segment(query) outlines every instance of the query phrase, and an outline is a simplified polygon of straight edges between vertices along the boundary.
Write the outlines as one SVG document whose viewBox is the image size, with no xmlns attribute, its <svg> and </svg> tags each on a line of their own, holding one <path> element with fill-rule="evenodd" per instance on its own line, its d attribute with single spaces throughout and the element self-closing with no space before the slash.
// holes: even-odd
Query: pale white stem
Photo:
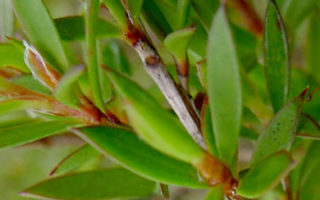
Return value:
<svg viewBox="0 0 320 200">
<path fill-rule="evenodd" d="M 198 145 L 199 144 L 203 149 L 207 149 L 206 145 L 202 136 L 200 128 L 200 122 L 198 113 L 195 111 L 188 98 L 183 92 L 182 88 L 179 88 L 174 81 L 172 77 L 167 70 L 161 60 L 157 53 L 152 49 L 150 45 L 140 39 L 138 42 L 133 45 L 133 46 L 139 55 L 144 64 L 145 69 L 155 82 L 158 86 L 179 118 L 182 123 L 188 132 Z"/>
</svg>

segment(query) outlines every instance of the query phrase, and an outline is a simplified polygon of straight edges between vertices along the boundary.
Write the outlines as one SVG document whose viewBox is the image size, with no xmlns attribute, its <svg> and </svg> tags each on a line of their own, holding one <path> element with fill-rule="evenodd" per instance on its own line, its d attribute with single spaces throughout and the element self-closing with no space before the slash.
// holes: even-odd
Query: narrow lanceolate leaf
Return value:
<svg viewBox="0 0 320 200">
<path fill-rule="evenodd" d="M 100 86 L 98 69 L 98 65 L 97 42 L 97 29 L 98 13 L 100 6 L 100 1 L 98 0 L 87 0 L 86 24 L 86 33 L 87 55 L 87 67 L 89 79 L 89 84 L 90 84 L 95 105 L 102 111 L 105 111 L 105 109 Z"/>
<path fill-rule="evenodd" d="M 51 66 L 45 62 L 45 61 L 37 50 L 26 42 L 24 40 L 25 49 L 24 54 L 24 58 L 25 62 L 32 73 L 35 79 L 36 79 L 52 91 L 53 90 L 54 90 L 60 78 L 60 74 Z"/>
<path fill-rule="evenodd" d="M 275 115 L 273 119 L 268 125 L 260 136 L 254 152 L 253 154 L 252 163 L 254 165 L 267 156 L 278 151 L 288 149 L 291 143 L 293 137 L 295 136 L 297 124 L 300 116 L 302 106 L 304 102 L 307 91 L 307 89 L 302 92 L 299 96 L 294 99 L 284 107 Z"/>
<path fill-rule="evenodd" d="M 299 196 L 299 199 L 304 200 L 304 199 L 311 200 L 318 200 L 320 197 L 320 189 L 319 191 L 320 185 L 320 175 L 319 171 L 320 165 L 318 162 L 318 164 L 313 170 L 310 175 L 301 189 Z"/>
<path fill-rule="evenodd" d="M 109 10 L 115 19 L 118 23 L 121 28 L 125 30 L 126 29 L 128 24 L 127 23 L 127 18 L 125 10 L 121 3 L 121 1 L 115 0 L 102 0 L 102 1 Z"/>
<path fill-rule="evenodd" d="M 50 95 L 51 93 L 51 92 L 47 87 L 42 84 L 37 80 L 31 74 L 27 74 L 25 75 L 21 75 L 17 77 L 11 78 L 10 81 L 11 82 L 15 84 L 19 85 L 31 91 L 33 91 L 42 94 L 46 95 Z"/>
<path fill-rule="evenodd" d="M 208 149 L 209 152 L 213 155 L 218 157 L 218 155 L 215 138 L 214 139 L 214 134 L 212 124 L 210 109 L 208 105 L 208 99 L 206 96 L 206 100 L 205 98 L 201 111 L 201 133 L 202 133 L 207 145 Z"/>
<path fill-rule="evenodd" d="M 294 163 L 289 153 L 284 151 L 281 151 L 270 156 L 261 161 L 251 168 L 245 176 L 241 179 L 237 190 L 237 194 L 247 198 L 257 198 L 267 191 L 271 189 L 277 185 L 286 175 L 293 166 Z"/>
<path fill-rule="evenodd" d="M 54 95 L 58 100 L 67 105 L 74 108 L 78 108 L 79 107 L 81 103 L 79 97 L 80 93 L 80 89 L 78 84 L 77 81 L 84 72 L 84 66 L 78 66 L 71 69 L 62 77 L 57 86 L 54 92 Z"/>
<path fill-rule="evenodd" d="M 206 197 L 205 200 L 222 200 L 226 199 L 224 198 L 225 194 L 224 196 L 224 191 L 222 185 L 219 185 L 209 190 L 209 192 L 208 192 Z"/>
<path fill-rule="evenodd" d="M 192 0 L 192 5 L 195 10 L 199 16 L 201 20 L 201 21 L 206 29 L 207 30 L 209 30 L 213 17 L 219 6 L 219 0 Z"/>
<path fill-rule="evenodd" d="M 143 4 L 144 0 L 127 0 L 128 6 L 128 7 L 130 11 L 131 16 L 135 18 L 139 17 L 140 12 Z"/>
<path fill-rule="evenodd" d="M 110 156 L 122 166 L 140 175 L 152 180 L 171 185 L 175 185 L 196 188 L 203 188 L 208 187 L 206 183 L 200 181 L 196 171 L 192 166 L 186 163 L 167 156 L 155 150 L 140 140 L 132 131 L 109 127 L 89 127 L 73 131 L 100 152 L 106 156 Z"/>
<path fill-rule="evenodd" d="M 290 73 L 289 62 L 288 47 L 285 29 L 282 19 L 276 4 L 273 0 L 269 4 L 266 14 L 265 25 L 264 39 L 265 63 L 265 74 L 267 82 L 267 87 L 269 91 L 269 95 L 272 103 L 273 109 L 275 113 L 279 111 L 286 103 L 288 98 L 289 80 Z"/>
<path fill-rule="evenodd" d="M 294 29 L 298 27 L 301 22 L 306 18 L 312 9 L 316 6 L 317 0 L 302 0 L 304 1 L 298 0 L 289 0 L 291 1 L 286 1 L 286 2 L 283 7 L 283 14 L 285 23 L 291 28 Z"/>
<path fill-rule="evenodd" d="M 65 53 L 57 31 L 53 21 L 50 16 L 47 9 L 44 4 L 42 0 L 31 0 L 27 3 L 23 0 L 13 0 L 12 2 L 16 14 L 28 37 L 32 43 L 39 51 L 50 64 L 59 70 L 63 70 L 67 69 L 69 65 L 67 57 Z"/>
<path fill-rule="evenodd" d="M 187 19 L 189 15 L 191 7 L 191 0 L 178 0 L 177 3 L 177 9 L 178 21 L 178 25 L 177 23 L 178 28 L 180 28 L 184 27 L 187 21 Z"/>
<path fill-rule="evenodd" d="M 71 128 L 77 126 L 77 123 L 73 121 L 67 120 L 60 120 L 56 121 L 36 122 L 25 123 L 27 124 L 18 125 L 0 129 L 0 148 L 14 147 L 15 146 L 25 144 L 43 138 L 59 133 L 67 131 Z"/>
<path fill-rule="evenodd" d="M 232 35 L 224 7 L 220 7 L 215 16 L 213 21 L 209 35 L 209 40 L 207 50 L 207 78 L 209 102 L 217 147 L 217 149 L 222 159 L 230 166 L 237 150 L 238 137 L 240 129 L 241 111 L 242 108 L 241 85 L 238 60 Z"/>
<path fill-rule="evenodd" d="M 169 51 L 173 56 L 177 67 L 178 78 L 179 78 L 180 83 L 187 92 L 188 90 L 188 83 L 189 69 L 187 55 L 187 51 L 192 37 L 195 31 L 195 28 L 196 27 L 192 26 L 187 28 L 176 31 L 170 34 L 166 37 L 164 41 L 164 45 Z"/>
<path fill-rule="evenodd" d="M 20 194 L 39 199 L 54 199 L 75 200 L 73 199 L 82 200 L 105 199 L 144 197 L 151 195 L 155 187 L 155 183 L 147 180 L 121 168 L 113 168 L 109 169 L 86 172 L 53 178 L 38 184 L 27 189 Z"/>
<path fill-rule="evenodd" d="M 320 58 L 318 54 L 316 53 L 320 51 L 320 12 L 320 8 L 316 7 L 313 12 L 311 16 L 308 33 L 308 43 L 307 47 L 308 52 L 307 56 L 308 60 L 308 66 L 310 73 L 319 84 L 320 82 Z"/>
<path fill-rule="evenodd" d="M 117 91 L 126 102 L 124 103 L 124 107 L 127 113 L 130 123 L 143 140 L 158 150 L 164 153 L 187 162 L 194 164 L 201 162 L 205 155 L 204 151 L 195 143 L 178 120 L 166 110 L 154 99 L 135 83 L 123 76 L 113 71 L 109 70 L 108 69 L 107 74 Z"/>
<path fill-rule="evenodd" d="M 320 161 L 318 158 L 318 156 L 320 152 L 320 142 L 318 141 L 314 141 L 310 146 L 310 147 L 303 161 L 299 178 L 299 190 L 302 191 L 302 187 L 304 187 L 309 178 L 313 176 L 314 174 L 314 170 L 319 170 L 318 166 L 320 165 Z"/>
<path fill-rule="evenodd" d="M 6 36 L 11 36 L 13 32 L 14 24 L 14 18 L 12 6 L 10 0 L 1 0 L 0 3 L 0 41 L 7 41 Z"/>
<path fill-rule="evenodd" d="M 68 16 L 70 17 L 59 18 L 54 20 L 56 26 L 60 36 L 62 40 L 67 41 L 76 41 L 80 40 L 81 41 L 85 39 L 85 21 L 83 16 Z M 109 37 L 114 38 L 120 37 L 122 33 L 121 32 L 119 28 L 107 21 L 103 19 L 99 18 L 96 26 L 100 28 L 97 31 L 97 37 Z"/>
<path fill-rule="evenodd" d="M 0 69 L 7 67 L 10 67 L 19 70 L 23 72 L 29 72 L 29 70 L 27 66 L 25 65 L 23 57 L 23 52 L 21 52 L 18 48 L 11 44 L 3 43 L 1 43 L 0 46 Z"/>
<path fill-rule="evenodd" d="M 313 139 L 320 140 L 320 126 L 318 122 L 309 115 L 304 113 L 301 115 L 301 119 L 299 119 L 299 124 L 297 130 L 297 136 L 300 137 L 309 139 Z"/>
<path fill-rule="evenodd" d="M 51 175 L 59 175 L 64 174 L 77 169 L 94 159 L 98 157 L 100 154 L 99 152 L 89 145 L 86 144 L 77 149 L 62 160 L 53 170 L 50 174 Z"/>
</svg>

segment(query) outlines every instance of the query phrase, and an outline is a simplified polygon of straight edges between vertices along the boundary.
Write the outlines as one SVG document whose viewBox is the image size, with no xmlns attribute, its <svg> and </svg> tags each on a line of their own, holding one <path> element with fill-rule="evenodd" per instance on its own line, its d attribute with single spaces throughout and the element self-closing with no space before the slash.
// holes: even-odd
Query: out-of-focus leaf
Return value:
<svg viewBox="0 0 320 200">
<path fill-rule="evenodd" d="M 320 140 L 320 126 L 317 121 L 314 120 L 310 115 L 303 113 L 301 116 L 300 120 L 299 118 L 299 123 L 297 131 L 297 136 L 299 137 L 313 139 Z"/>
<path fill-rule="evenodd" d="M 265 74 L 267 82 L 267 86 L 272 104 L 274 112 L 278 112 L 287 102 L 288 99 L 289 81 L 290 72 L 289 63 L 288 47 L 285 29 L 280 13 L 274 1 L 270 1 L 266 14 L 265 27 L 264 35 L 265 39 L 264 43 L 265 57 Z"/>
<path fill-rule="evenodd" d="M 205 153 L 195 142 L 190 136 L 179 121 L 159 104 L 159 103 L 135 83 L 114 71 L 108 70 L 107 74 L 116 89 L 122 98 L 126 100 L 124 107 L 127 113 L 130 123 L 143 140 L 158 150 L 164 153 L 187 162 L 194 164 L 198 164 L 202 160 Z"/>
<path fill-rule="evenodd" d="M 171 28 L 171 29 L 175 30 L 178 28 L 178 24 L 177 15 L 176 16 L 177 10 L 176 5 L 174 2 L 170 1 L 166 1 L 152 0 L 157 8 L 158 8 L 166 20 L 169 24 Z"/>
<path fill-rule="evenodd" d="M 47 181 L 40 183 L 27 189 L 21 193 L 22 195 L 32 197 L 39 199 L 45 198 L 71 200 L 77 199 L 78 200 L 109 199 L 122 198 L 143 197 L 151 195 L 155 187 L 155 183 L 147 180 L 124 169 L 120 168 L 113 168 L 109 169 L 99 170 L 63 176 L 47 180 Z"/>
<path fill-rule="evenodd" d="M 122 1 L 114 0 L 102 0 L 102 1 L 109 10 L 120 26 L 121 28 L 125 30 L 128 24 L 127 23 L 127 18 L 125 10 L 122 5 L 121 2 Z"/>
<path fill-rule="evenodd" d="M 41 119 L 31 117 L 27 112 L 23 111 L 19 111 L 15 112 L 14 111 L 6 114 L 0 114 L 0 129 L 3 128 L 12 126 L 16 125 L 20 125 L 26 123 L 32 122 L 34 121 L 38 121 Z M 1 102 L 0 104 L 1 105 Z M 1 106 L 0 107 L 1 109 Z"/>
<path fill-rule="evenodd" d="M 69 41 L 85 40 L 85 24 L 84 17 L 82 16 L 70 16 L 72 17 L 67 17 L 55 19 L 55 24 L 62 40 Z M 119 37 L 121 36 L 121 32 L 117 27 L 103 19 L 99 18 L 97 23 L 97 27 L 99 27 L 97 30 L 97 37 Z"/>
<path fill-rule="evenodd" d="M 130 71 L 129 64 L 123 50 L 117 42 L 113 40 L 111 40 L 103 47 L 102 51 L 101 62 L 109 68 L 113 69 L 122 73 L 129 74 L 130 74 Z"/>
<path fill-rule="evenodd" d="M 210 32 L 207 53 L 207 77 L 208 85 L 209 103 L 211 111 L 213 125 L 217 149 L 223 161 L 227 163 L 230 168 L 232 162 L 237 150 L 238 138 L 240 128 L 241 112 L 242 108 L 241 85 L 239 67 L 238 61 L 232 34 L 225 12 L 225 7 L 220 7 L 214 18 Z"/>
<path fill-rule="evenodd" d="M 257 38 L 250 32 L 240 27 L 233 24 L 231 24 L 231 27 L 233 31 L 234 39 L 237 50 L 238 57 L 242 67 L 247 71 L 249 71 L 254 67 L 257 62 L 256 50 L 257 46 Z"/>
<path fill-rule="evenodd" d="M 65 104 L 71 107 L 76 108 L 81 104 L 79 97 L 80 93 L 80 89 L 77 83 L 77 81 L 84 72 L 84 66 L 80 66 L 72 68 L 61 78 L 54 92 L 54 96 L 60 101 Z"/>
<path fill-rule="evenodd" d="M 196 171 L 192 166 L 186 163 L 167 156 L 155 150 L 140 140 L 132 131 L 109 127 L 89 127 L 73 131 L 100 152 L 105 155 L 111 157 L 124 167 L 140 175 L 152 180 L 171 185 L 175 185 L 196 188 L 204 188 L 208 187 L 206 183 L 200 181 Z"/>
<path fill-rule="evenodd" d="M 317 52 L 319 52 L 320 50 L 320 8 L 316 7 L 313 12 L 310 21 L 308 33 L 308 44 L 307 48 L 308 52 L 307 56 L 308 62 L 308 66 L 310 73 L 319 84 L 320 82 L 320 57 Z"/>
<path fill-rule="evenodd" d="M 24 41 L 25 48 L 24 55 L 24 60 L 30 70 L 35 78 L 45 86 L 51 90 L 54 90 L 60 78 L 60 74 L 51 66 L 45 62 L 45 61 L 37 50 L 33 47 L 28 44 Z"/>
<path fill-rule="evenodd" d="M 178 28 L 180 28 L 184 27 L 187 21 L 187 19 L 189 15 L 191 7 L 191 0 L 178 0 L 177 3 L 178 22 Z"/>
<path fill-rule="evenodd" d="M 130 15 L 131 13 L 132 17 L 136 18 L 139 17 L 140 12 L 143 4 L 144 0 L 127 0 L 129 11 L 130 9 Z"/>
<path fill-rule="evenodd" d="M 301 172 L 299 178 L 299 191 L 302 191 L 303 185 L 304 187 L 308 179 L 314 175 L 314 170 L 319 170 L 318 165 L 319 167 L 320 161 L 318 157 L 318 156 L 320 152 L 320 142 L 318 141 L 314 141 L 311 145 L 306 156 L 303 161 L 301 168 Z"/>
<path fill-rule="evenodd" d="M 209 152 L 213 155 L 218 157 L 217 147 L 216 146 L 213 129 L 212 124 L 210 109 L 208 105 L 208 99 L 206 98 L 202 106 L 201 115 L 201 133 L 202 133 L 207 145 L 208 149 Z"/>
<path fill-rule="evenodd" d="M 268 125 L 260 136 L 253 155 L 252 160 L 252 164 L 254 165 L 267 156 L 274 153 L 278 151 L 287 149 L 290 145 L 291 141 L 295 134 L 299 117 L 301 112 L 301 108 L 305 100 L 306 92 L 307 94 L 307 88 L 297 97 L 290 102 L 277 113 L 272 120 Z"/>
<path fill-rule="evenodd" d="M 13 32 L 14 24 L 14 18 L 12 6 L 10 0 L 1 0 L 0 3 L 0 41 L 7 41 L 6 36 L 11 36 Z M 0 54 L 1 56 L 1 52 Z"/>
<path fill-rule="evenodd" d="M 176 31 L 170 34 L 165 38 L 164 43 L 165 47 L 170 51 L 177 61 L 178 62 L 187 62 L 186 58 L 187 52 L 188 47 L 191 39 L 195 31 L 195 27 L 193 26 L 179 30 Z"/>
<path fill-rule="evenodd" d="M 252 130 L 248 128 L 244 127 L 242 127 L 240 131 L 240 135 L 241 137 L 253 140 L 257 140 L 259 136 L 259 134 Z"/>
<path fill-rule="evenodd" d="M 54 67 L 59 70 L 64 70 L 68 68 L 69 64 L 57 31 L 53 21 L 50 16 L 47 9 L 41 0 L 31 0 L 27 3 L 23 0 L 13 0 L 12 2 L 16 14 L 28 37 L 32 43 L 46 60 Z"/>
<path fill-rule="evenodd" d="M 199 16 L 201 21 L 206 29 L 207 31 L 210 28 L 213 17 L 219 6 L 219 1 L 217 0 L 192 0 L 192 5 L 195 10 Z"/>
<path fill-rule="evenodd" d="M 153 1 L 144 1 L 143 8 L 142 17 L 143 15 L 142 20 L 143 18 L 146 24 L 147 22 L 149 26 L 152 26 L 153 30 L 157 30 L 158 35 L 164 36 L 163 35 L 163 33 L 169 34 L 172 30 L 169 23 L 168 23 L 166 19 L 163 15 L 162 13 Z"/>
<path fill-rule="evenodd" d="M 91 87 L 93 99 L 94 104 L 102 111 L 106 111 L 105 110 L 101 89 L 99 77 L 99 73 L 97 45 L 97 33 L 98 27 L 97 25 L 100 5 L 100 1 L 98 0 L 87 0 L 87 5 L 86 20 L 86 45 L 87 67 L 89 82 L 90 87 Z M 119 1 L 111 0 L 112 1 L 107 1 L 111 4 L 114 4 L 111 2 L 116 2 L 120 3 Z"/>
<path fill-rule="evenodd" d="M 74 170 L 82 166 L 100 155 L 99 152 L 89 145 L 84 145 L 77 149 L 66 157 L 54 168 L 50 174 L 51 175 L 60 175 Z"/>
<path fill-rule="evenodd" d="M 291 0 L 285 2 L 283 8 L 283 14 L 285 23 L 292 29 L 293 29 L 299 26 L 302 21 L 306 18 L 312 9 L 316 5 L 317 1 L 318 0 L 302 0 L 304 1 L 298 0 Z"/>
<path fill-rule="evenodd" d="M 287 174 L 294 163 L 289 153 L 284 151 L 280 151 L 266 158 L 252 167 L 249 171 L 240 181 L 239 185 L 237 189 L 237 194 L 247 198 L 257 198 L 267 191 L 271 189 L 277 185 L 281 180 Z"/>
<path fill-rule="evenodd" d="M 217 185 L 219 186 L 216 186 L 213 188 L 208 191 L 210 192 L 208 192 L 206 197 L 205 200 L 222 200 L 226 199 L 224 197 L 224 191 L 222 186 L 221 185 Z"/>
<path fill-rule="evenodd" d="M 10 81 L 11 82 L 26 88 L 32 91 L 34 91 L 42 94 L 49 95 L 51 94 L 51 91 L 37 80 L 35 79 L 34 78 L 31 74 L 26 74 L 28 75 L 24 75 L 12 78 Z"/>
<path fill-rule="evenodd" d="M 320 185 L 320 174 L 319 170 L 320 166 L 320 164 L 319 162 L 317 166 L 316 166 L 308 177 L 305 183 L 301 189 L 299 196 L 299 199 L 304 200 L 318 200 L 320 197 L 320 189 L 319 191 Z M 317 156 L 318 158 L 318 155 Z"/>
<path fill-rule="evenodd" d="M 23 72 L 29 72 L 29 70 L 27 66 L 25 65 L 23 57 L 23 52 L 22 52 L 17 48 L 14 45 L 5 43 L 1 43 L 0 46 L 0 68 L 11 67 L 15 69 L 21 70 Z"/>
<path fill-rule="evenodd" d="M 60 120 L 56 121 L 33 122 L 25 124 L 2 128 L 0 130 L 0 147 L 1 149 L 9 147 L 13 147 L 19 145 L 25 144 L 39 139 L 53 135 L 59 133 L 67 131 L 71 128 L 77 126 L 77 123 L 75 121 L 65 120 Z"/>
</svg>

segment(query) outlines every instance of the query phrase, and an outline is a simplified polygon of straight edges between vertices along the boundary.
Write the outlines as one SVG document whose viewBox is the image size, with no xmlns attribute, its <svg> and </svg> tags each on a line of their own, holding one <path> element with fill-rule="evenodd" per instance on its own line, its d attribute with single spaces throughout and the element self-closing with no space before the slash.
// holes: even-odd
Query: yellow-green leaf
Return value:
<svg viewBox="0 0 320 200">
<path fill-rule="evenodd" d="M 209 38 L 207 50 L 207 80 L 209 100 L 209 104 L 211 111 L 211 115 L 218 152 L 222 159 L 230 167 L 236 154 L 238 143 L 238 137 L 240 129 L 241 113 L 242 108 L 241 85 L 238 60 L 232 34 L 227 17 L 225 12 L 225 8 L 222 6 L 217 12 L 214 18 L 209 35 Z"/>
</svg>

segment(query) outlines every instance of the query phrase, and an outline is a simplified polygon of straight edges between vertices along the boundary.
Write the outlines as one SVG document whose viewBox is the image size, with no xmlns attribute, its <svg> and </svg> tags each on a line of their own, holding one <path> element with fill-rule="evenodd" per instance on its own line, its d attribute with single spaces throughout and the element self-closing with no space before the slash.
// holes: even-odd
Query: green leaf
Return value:
<svg viewBox="0 0 320 200">
<path fill-rule="evenodd" d="M 192 5 L 195 10 L 199 16 L 201 21 L 206 29 L 207 30 L 209 30 L 214 15 L 219 7 L 220 2 L 217 0 L 192 0 Z"/>
<path fill-rule="evenodd" d="M 257 198 L 267 191 L 271 190 L 274 187 L 282 180 L 292 167 L 294 163 L 289 153 L 285 151 L 281 151 L 274 154 L 266 158 L 252 167 L 249 171 L 240 181 L 239 185 L 237 189 L 237 194 L 247 198 Z"/>
<path fill-rule="evenodd" d="M 26 123 L 37 121 L 39 121 L 39 119 L 37 118 L 31 117 L 27 112 L 23 111 L 19 111 L 15 112 L 11 112 L 6 114 L 0 114 L 0 128 L 11 127 L 9 126 L 20 125 Z M 1 109 L 1 105 L 0 107 Z"/>
<path fill-rule="evenodd" d="M 38 50 L 45 59 L 57 69 L 62 70 L 66 70 L 69 66 L 68 60 L 63 48 L 60 38 L 53 21 L 50 16 L 47 9 L 41 0 L 29 0 L 27 4 L 24 0 L 12 0 L 13 5 L 16 14 L 28 37 L 33 44 Z"/>
<path fill-rule="evenodd" d="M 187 162 L 194 164 L 198 164 L 205 157 L 205 153 L 193 140 L 176 117 L 172 115 L 166 110 L 154 99 L 135 83 L 115 72 L 108 69 L 107 74 L 115 88 L 123 99 L 125 99 L 124 109 L 125 109 L 129 119 L 130 124 L 144 141 L 158 150 L 164 153 Z M 166 126 L 162 125 L 166 124 Z"/>
<path fill-rule="evenodd" d="M 155 187 L 155 183 L 140 177 L 124 169 L 118 168 L 113 168 L 109 169 L 99 170 L 75 174 L 54 178 L 38 184 L 29 188 L 22 192 L 22 195 L 40 199 L 54 199 L 75 200 L 73 199 L 81 200 L 106 199 L 138 197 L 143 197 L 151 195 Z"/>
<path fill-rule="evenodd" d="M 102 63 L 110 68 L 122 73 L 129 74 L 130 74 L 130 67 L 128 61 L 124 52 L 120 45 L 114 40 L 109 40 L 106 45 L 102 47 L 102 51 L 101 62 Z"/>
<path fill-rule="evenodd" d="M 97 46 L 97 32 L 98 28 L 97 24 L 98 18 L 98 13 L 100 6 L 100 1 L 98 0 L 87 0 L 86 25 L 86 43 L 87 53 L 86 51 L 87 59 L 87 67 L 89 82 L 92 92 L 94 103 L 101 111 L 105 111 L 105 109 L 103 99 L 101 92 L 101 90 L 99 78 L 99 73 Z M 116 2 L 113 0 L 111 1 L 108 2 Z"/>
<path fill-rule="evenodd" d="M 12 6 L 10 0 L 1 0 L 0 3 L 0 41 L 7 41 L 6 36 L 11 36 L 13 32 L 14 26 L 14 18 Z M 0 54 L 1 56 L 1 52 Z"/>
<path fill-rule="evenodd" d="M 318 165 L 315 167 L 306 181 L 304 185 L 301 189 L 300 196 L 299 194 L 299 199 L 304 200 L 318 200 L 320 197 L 320 189 L 319 191 L 320 185 L 320 175 L 319 171 L 320 165 L 318 162 Z"/>
<path fill-rule="evenodd" d="M 304 1 L 298 0 L 291 0 L 286 2 L 285 6 L 283 6 L 283 12 L 284 20 L 288 25 L 290 28 L 294 29 L 294 28 L 299 26 L 302 21 L 307 17 L 310 12 L 315 6 L 318 1 L 316 0 L 302 0 Z"/>
<path fill-rule="evenodd" d="M 30 74 L 26 74 L 28 75 L 23 75 L 16 77 L 10 79 L 10 82 L 14 83 L 32 91 L 33 91 L 46 95 L 50 95 L 51 93 L 51 92 L 48 88 L 41 84 L 38 80 L 34 79 L 32 75 Z"/>
<path fill-rule="evenodd" d="M 317 52 L 319 52 L 320 50 L 320 13 L 319 15 L 320 8 L 318 7 L 317 6 L 311 16 L 307 39 L 308 37 L 307 54 L 307 62 L 310 73 L 319 84 L 320 82 L 320 58 Z"/>
<path fill-rule="evenodd" d="M 253 165 L 257 163 L 269 155 L 281 150 L 288 149 L 292 140 L 295 135 L 298 121 L 301 112 L 301 108 L 304 102 L 307 91 L 306 88 L 299 96 L 294 99 L 284 107 L 276 114 L 272 120 L 260 135 L 259 139 L 256 146 L 252 159 L 252 163 Z"/>
<path fill-rule="evenodd" d="M 21 51 L 13 45 L 11 44 L 5 43 L 1 43 L 0 46 L 0 68 L 11 67 L 22 71 L 23 72 L 29 72 L 29 70 L 27 66 L 25 65 L 23 57 L 23 52 Z"/>
<path fill-rule="evenodd" d="M 48 121 L 32 122 L 20 125 L 17 125 L 9 127 L 1 128 L 0 131 L 0 149 L 17 146 L 41 139 L 55 134 L 67 131 L 71 128 L 77 126 L 77 123 L 75 121 L 65 120 L 58 120 L 54 121 Z"/>
<path fill-rule="evenodd" d="M 191 6 L 191 0 L 178 0 L 177 3 L 178 24 L 178 28 L 181 28 L 185 26 L 187 22 L 188 17 L 190 12 Z"/>
<path fill-rule="evenodd" d="M 59 82 L 54 92 L 54 97 L 55 95 L 56 99 L 65 104 L 73 108 L 78 108 L 78 107 L 81 103 L 79 97 L 80 93 L 81 95 L 80 89 L 77 83 L 77 81 L 84 72 L 85 69 L 84 66 L 78 66 L 68 70 Z"/>
<path fill-rule="evenodd" d="M 114 18 L 115 18 L 119 25 L 120 25 L 121 29 L 125 30 L 126 29 L 128 25 L 127 22 L 127 18 L 125 10 L 122 5 L 121 2 L 122 1 L 114 0 L 102 0 L 102 1 L 109 10 Z"/>
<path fill-rule="evenodd" d="M 110 156 L 122 166 L 142 176 L 155 181 L 171 185 L 175 185 L 196 188 L 205 188 L 209 186 L 205 182 L 200 181 L 196 170 L 191 165 L 167 156 L 155 150 L 140 140 L 132 131 L 109 127 L 88 127 L 73 131 L 74 132 L 100 152 L 106 156 Z"/>
<path fill-rule="evenodd" d="M 127 0 L 128 6 L 128 7 L 130 11 L 131 16 L 135 18 L 138 18 L 143 4 L 144 0 Z"/>
<path fill-rule="evenodd" d="M 217 157 L 218 157 L 218 155 L 215 138 L 214 139 L 214 134 L 213 130 L 211 117 L 210 108 L 208 105 L 208 100 L 207 98 L 203 101 L 205 101 L 202 106 L 201 115 L 201 133 L 202 133 L 207 145 L 208 149 L 209 152 L 213 155 Z"/>
<path fill-rule="evenodd" d="M 222 200 L 226 199 L 224 197 L 224 191 L 222 185 L 218 185 L 218 186 L 213 187 L 215 188 L 210 189 L 210 191 L 208 192 L 206 197 L 205 200 Z"/>
<path fill-rule="evenodd" d="M 175 58 L 176 59 L 178 63 L 183 62 L 187 62 L 186 55 L 187 57 L 187 50 L 189 46 L 190 41 L 195 31 L 195 27 L 193 26 L 179 30 L 176 31 L 170 34 L 165 38 L 164 43 L 165 46 Z"/>
<path fill-rule="evenodd" d="M 285 29 L 282 19 L 276 4 L 275 4 L 273 0 L 269 3 L 266 15 L 264 36 L 265 38 L 264 44 L 265 56 L 265 74 L 267 82 L 267 86 L 273 108 L 275 113 L 279 111 L 287 102 L 288 98 L 289 82 L 290 70 L 289 62 L 288 47 Z"/>
<path fill-rule="evenodd" d="M 70 17 L 59 18 L 54 20 L 56 26 L 60 36 L 62 40 L 69 41 L 76 41 L 81 40 L 81 41 L 85 39 L 85 24 L 84 17 L 82 16 L 68 16 Z M 98 38 L 103 37 L 120 37 L 122 33 L 121 32 L 116 26 L 103 19 L 99 18 L 97 22 L 97 27 L 100 27 L 97 31 L 97 36 Z"/>
<path fill-rule="evenodd" d="M 299 119 L 299 123 L 297 131 L 297 136 L 299 137 L 313 139 L 320 140 L 320 125 L 309 115 L 304 113 L 301 115 L 301 119 Z"/>
<path fill-rule="evenodd" d="M 207 75 L 209 102 L 216 143 L 219 154 L 224 162 L 230 167 L 237 151 L 238 137 L 240 129 L 241 112 L 242 108 L 241 86 L 239 69 L 239 65 L 232 34 L 226 15 L 224 7 L 220 7 L 215 16 L 210 30 L 207 51 Z"/>
<path fill-rule="evenodd" d="M 309 177 L 313 176 L 314 172 L 312 171 L 320 169 L 316 166 L 319 166 L 320 162 L 318 156 L 320 152 L 320 142 L 318 141 L 313 141 L 304 159 L 302 164 L 301 171 L 299 178 L 300 178 L 299 184 L 300 188 L 299 186 L 300 191 L 302 191 L 302 187 L 305 186 L 306 183 Z"/>
<path fill-rule="evenodd" d="M 76 169 L 82 166 L 92 160 L 96 158 L 100 155 L 99 152 L 89 145 L 86 144 L 77 149 L 66 157 L 61 161 L 58 164 L 52 171 L 49 176 L 54 175 L 59 175 L 67 173 Z"/>
</svg>

